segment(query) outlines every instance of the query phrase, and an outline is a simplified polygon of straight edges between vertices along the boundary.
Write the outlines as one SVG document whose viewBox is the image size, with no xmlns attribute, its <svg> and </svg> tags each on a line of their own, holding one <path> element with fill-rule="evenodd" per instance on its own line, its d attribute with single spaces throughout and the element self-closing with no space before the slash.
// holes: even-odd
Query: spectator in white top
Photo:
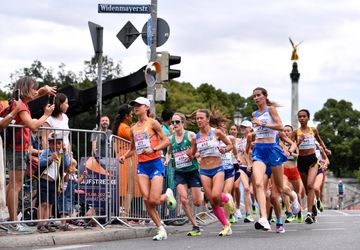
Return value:
<svg viewBox="0 0 360 250">
<path fill-rule="evenodd" d="M 71 160 L 71 164 L 74 168 L 77 164 L 76 160 L 72 158 L 70 138 L 69 139 L 70 134 L 69 127 L 69 119 L 66 113 L 68 109 L 69 105 L 68 103 L 68 99 L 66 95 L 62 93 L 57 93 L 54 99 L 54 105 L 55 107 L 53 113 L 48 117 L 43 125 L 45 127 L 49 127 L 57 129 L 60 129 L 62 136 L 64 145 L 67 149 L 69 153 Z M 43 149 L 46 149 L 46 144 L 48 135 L 52 130 L 43 130 L 42 135 L 42 141 Z"/>
</svg>

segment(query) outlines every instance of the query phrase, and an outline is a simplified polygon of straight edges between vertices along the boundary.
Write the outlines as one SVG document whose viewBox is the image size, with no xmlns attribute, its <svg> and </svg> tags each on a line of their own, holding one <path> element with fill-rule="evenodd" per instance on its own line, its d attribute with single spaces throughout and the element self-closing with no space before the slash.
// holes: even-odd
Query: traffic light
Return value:
<svg viewBox="0 0 360 250">
<path fill-rule="evenodd" d="M 171 65 L 179 64 L 181 62 L 181 58 L 180 56 L 176 56 L 170 55 L 168 51 L 164 51 L 162 52 L 158 52 L 157 54 L 156 61 L 160 63 L 161 67 L 159 83 L 164 82 L 166 82 L 174 78 L 180 77 L 181 73 L 181 70 L 171 69 L 170 68 Z"/>
</svg>

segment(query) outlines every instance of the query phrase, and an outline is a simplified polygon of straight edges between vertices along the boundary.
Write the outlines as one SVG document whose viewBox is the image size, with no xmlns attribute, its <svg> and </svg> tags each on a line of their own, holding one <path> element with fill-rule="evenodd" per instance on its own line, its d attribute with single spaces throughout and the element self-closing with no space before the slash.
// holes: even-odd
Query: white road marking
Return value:
<svg viewBox="0 0 360 250">
<path fill-rule="evenodd" d="M 334 231 L 341 230 L 345 230 L 345 228 L 318 228 L 316 229 L 309 229 L 312 231 Z"/>
<path fill-rule="evenodd" d="M 56 250 L 71 249 L 76 249 L 90 247 L 93 245 L 72 245 L 70 246 L 62 246 L 58 247 L 44 248 L 40 248 L 35 250 Z"/>
<path fill-rule="evenodd" d="M 334 212 L 345 216 L 349 216 L 351 215 L 342 211 L 336 210 L 332 211 Z"/>
<path fill-rule="evenodd" d="M 322 221 L 318 223 L 323 224 L 342 224 L 346 222 L 339 221 L 337 222 L 338 221 L 329 222 L 323 221 L 325 222 Z"/>
</svg>

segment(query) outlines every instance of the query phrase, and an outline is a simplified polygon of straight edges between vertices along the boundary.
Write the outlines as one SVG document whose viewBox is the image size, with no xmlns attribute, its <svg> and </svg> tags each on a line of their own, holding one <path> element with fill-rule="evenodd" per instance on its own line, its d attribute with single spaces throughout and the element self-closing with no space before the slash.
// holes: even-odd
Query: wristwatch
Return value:
<svg viewBox="0 0 360 250">
<path fill-rule="evenodd" d="M 158 149 L 154 147 L 153 149 L 152 147 L 152 149 L 154 153 L 157 152 Z"/>
</svg>

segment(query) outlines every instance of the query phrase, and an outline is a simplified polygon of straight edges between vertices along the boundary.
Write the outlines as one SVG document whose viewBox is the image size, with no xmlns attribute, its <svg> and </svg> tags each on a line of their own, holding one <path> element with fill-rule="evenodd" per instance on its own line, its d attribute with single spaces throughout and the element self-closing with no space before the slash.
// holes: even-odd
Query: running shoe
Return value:
<svg viewBox="0 0 360 250">
<path fill-rule="evenodd" d="M 310 224 L 312 224 L 314 222 L 311 214 L 307 214 L 305 219 L 305 223 Z"/>
<path fill-rule="evenodd" d="M 228 226 L 224 226 L 223 229 L 219 234 L 219 236 L 228 236 L 232 234 L 232 230 L 230 225 L 226 225 Z"/>
<path fill-rule="evenodd" d="M 38 225 L 37 228 L 37 232 L 40 233 L 49 233 L 49 230 L 44 226 L 46 225 Z"/>
<path fill-rule="evenodd" d="M 297 198 L 297 194 L 293 191 L 292 192 L 294 199 L 294 201 L 292 203 L 292 207 L 291 207 L 293 215 L 294 215 L 298 214 L 301 209 L 301 207 L 299 203 Z"/>
<path fill-rule="evenodd" d="M 201 231 L 199 227 L 197 226 L 193 226 L 192 230 L 187 233 L 187 236 L 199 236 L 201 235 Z"/>
<path fill-rule="evenodd" d="M 244 218 L 244 223 L 247 223 L 254 222 L 254 219 L 252 215 L 249 215 Z"/>
<path fill-rule="evenodd" d="M 236 211 L 235 215 L 238 220 L 243 218 L 242 214 L 240 209 L 236 209 Z"/>
<path fill-rule="evenodd" d="M 313 223 L 316 223 L 317 221 L 316 217 L 313 213 L 312 215 Z"/>
<path fill-rule="evenodd" d="M 232 224 L 236 223 L 236 219 L 234 215 L 235 214 L 230 214 L 229 216 L 229 220 L 228 221 Z"/>
<path fill-rule="evenodd" d="M 224 204 L 228 207 L 229 214 L 235 214 L 235 207 L 234 203 L 233 198 L 230 194 L 227 193 L 226 195 L 228 198 L 229 199 L 227 203 Z"/>
<path fill-rule="evenodd" d="M 157 236 L 156 234 L 153 238 L 153 240 L 158 241 L 165 240 L 167 239 L 167 235 L 166 230 L 159 230 L 157 234 Z"/>
<path fill-rule="evenodd" d="M 169 188 L 168 187 L 166 191 L 167 201 L 166 201 L 168 209 L 173 210 L 171 209 L 175 209 L 177 203 L 175 198 L 173 194 L 173 191 Z"/>
<path fill-rule="evenodd" d="M 315 217 L 316 216 L 318 215 L 318 211 L 316 206 L 315 203 L 314 203 L 312 207 L 312 213 Z"/>
<path fill-rule="evenodd" d="M 11 224 L 8 224 L 8 233 L 11 234 L 30 234 L 34 232 L 32 229 L 27 226 L 25 226 L 21 224 L 16 224 L 15 226 Z"/>
<path fill-rule="evenodd" d="M 296 215 L 296 219 L 295 219 L 298 223 L 302 223 L 303 221 L 303 216 L 301 211 Z"/>
<path fill-rule="evenodd" d="M 276 222 L 276 219 L 272 217 L 268 220 L 269 224 Z"/>
<path fill-rule="evenodd" d="M 282 224 L 279 225 L 278 223 L 276 226 L 276 233 L 285 233 L 285 229 Z"/>
<path fill-rule="evenodd" d="M 257 230 L 261 229 L 265 231 L 271 230 L 270 224 L 269 224 L 268 220 L 264 218 L 260 218 L 254 225 L 255 225 L 255 229 L 257 229 Z"/>
<path fill-rule="evenodd" d="M 285 223 L 290 223 L 294 221 L 295 219 L 292 214 L 293 213 L 289 212 L 286 211 L 285 213 L 287 217 L 285 220 Z"/>
<path fill-rule="evenodd" d="M 324 210 L 324 206 L 322 202 L 320 201 L 322 200 L 318 200 L 319 205 L 318 210 L 321 212 L 325 211 Z"/>
<path fill-rule="evenodd" d="M 254 205 L 252 205 L 252 212 L 253 214 L 257 214 L 258 211 L 256 206 Z"/>
</svg>

